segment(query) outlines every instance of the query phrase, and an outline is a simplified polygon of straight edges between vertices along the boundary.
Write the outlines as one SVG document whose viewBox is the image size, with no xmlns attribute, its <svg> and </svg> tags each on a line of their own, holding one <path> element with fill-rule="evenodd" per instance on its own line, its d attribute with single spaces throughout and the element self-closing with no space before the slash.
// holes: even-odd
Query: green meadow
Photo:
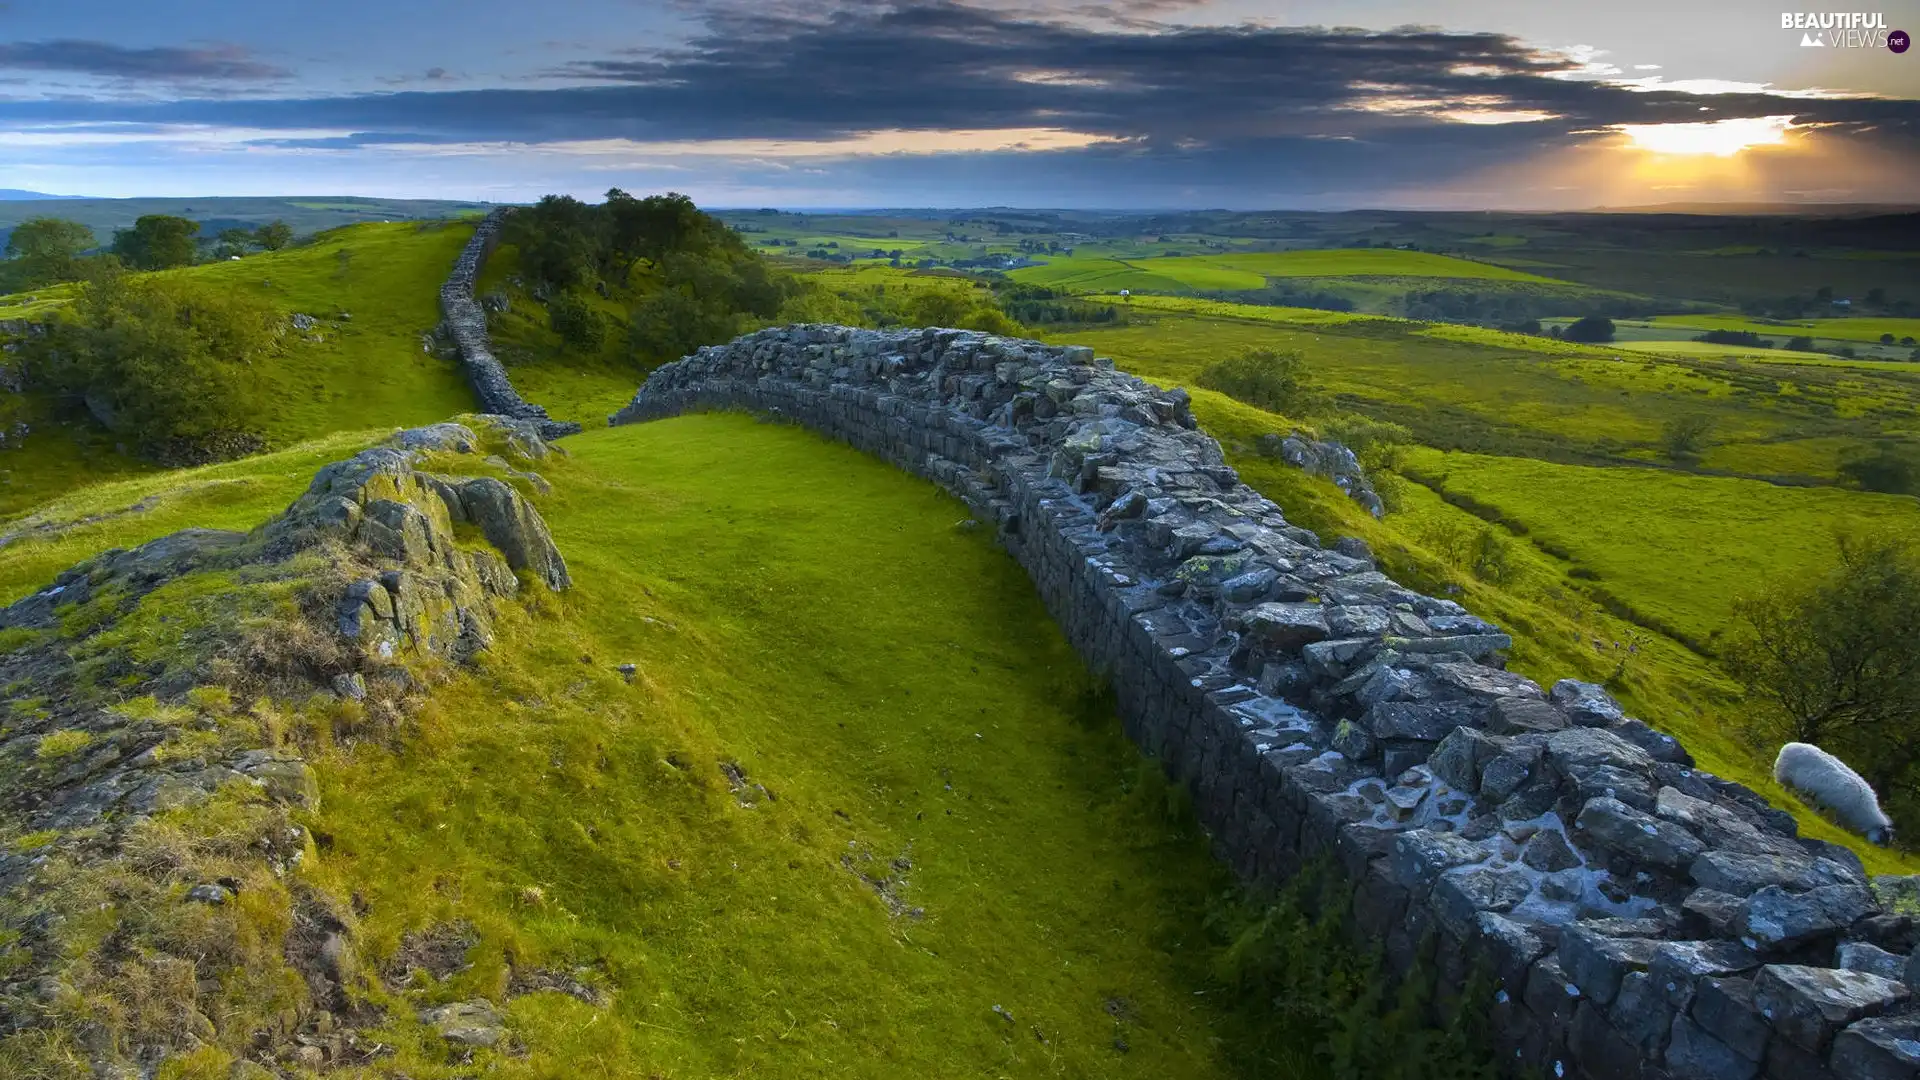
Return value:
<svg viewBox="0 0 1920 1080">
<path fill-rule="evenodd" d="M 1788 337 L 1799 336 L 1853 342 L 1878 343 L 1883 335 L 1891 334 L 1897 343 L 1901 338 L 1920 338 L 1920 318 L 1866 317 L 1849 317 L 1789 320 L 1761 320 L 1729 315 L 1659 315 L 1647 320 L 1653 324 L 1699 330 L 1718 329 L 1753 332 L 1762 335 Z"/>
<path fill-rule="evenodd" d="M 1271 278 L 1343 278 L 1347 277 L 1482 280 L 1557 285 L 1553 280 L 1503 266 L 1425 252 L 1385 249 L 1256 252 L 1131 258 L 1097 256 L 1046 257 L 1045 264 L 1008 271 L 1008 277 L 1018 282 L 1082 292 L 1114 291 L 1122 288 L 1139 291 L 1241 291 L 1263 289 Z"/>
</svg>

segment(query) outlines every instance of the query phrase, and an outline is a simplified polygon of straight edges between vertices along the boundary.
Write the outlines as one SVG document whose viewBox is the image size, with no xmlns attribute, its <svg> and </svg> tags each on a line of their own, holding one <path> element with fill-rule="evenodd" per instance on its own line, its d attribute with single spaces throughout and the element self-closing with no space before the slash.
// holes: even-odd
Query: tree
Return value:
<svg viewBox="0 0 1920 1080">
<path fill-rule="evenodd" d="M 294 237 L 294 229 L 282 220 L 276 220 L 260 226 L 254 232 L 254 242 L 265 251 L 278 251 L 289 245 Z"/>
<path fill-rule="evenodd" d="M 1809 336 L 1796 336 L 1789 339 L 1785 347 L 1788 351 L 1795 351 L 1808 352 L 1813 350 L 1815 341 Z"/>
<path fill-rule="evenodd" d="M 95 244 L 95 236 L 90 228 L 77 222 L 49 217 L 35 217 L 21 223 L 13 229 L 6 246 L 7 263 L 0 270 L 6 291 L 35 289 L 62 282 L 78 280 L 85 275 L 83 253 Z"/>
<path fill-rule="evenodd" d="M 509 219 L 504 239 L 518 247 L 521 266 L 529 275 L 555 289 L 564 290 L 588 284 L 596 277 L 605 245 L 603 222 L 595 208 L 569 196 L 547 195 L 533 206 L 516 212 Z"/>
<path fill-rule="evenodd" d="M 1249 405 L 1287 415 L 1301 415 L 1318 410 L 1322 397 L 1314 386 L 1307 362 L 1299 354 L 1262 349 L 1249 349 L 1234 357 L 1214 362 L 1202 370 L 1196 380 L 1201 386 L 1218 391 Z"/>
<path fill-rule="evenodd" d="M 1676 461 L 1695 457 L 1703 449 L 1714 426 L 1714 419 L 1708 414 L 1691 414 L 1670 419 L 1663 426 L 1660 445 L 1670 458 Z"/>
<path fill-rule="evenodd" d="M 1779 581 L 1733 605 L 1737 631 L 1724 656 L 1727 667 L 1761 707 L 1762 732 L 1776 739 L 1813 742 L 1851 762 L 1883 794 L 1891 792 L 1920 760 L 1920 557 L 1911 538 L 1882 535 L 1837 537 L 1837 558 L 1827 571 Z"/>
<path fill-rule="evenodd" d="M 218 235 L 215 255 L 221 259 L 244 255 L 256 240 L 256 232 L 248 229 L 235 227 L 222 230 Z"/>
<path fill-rule="evenodd" d="M 98 419 L 139 446 L 143 453 L 165 464 L 197 463 L 248 453 L 263 446 L 258 420 L 264 410 L 263 392 L 253 362 L 277 349 L 279 314 L 271 306 L 237 291 L 212 289 L 188 281 L 131 277 L 110 266 L 83 286 L 67 317 L 54 321 L 45 335 L 29 342 L 36 382 L 83 400 Z"/>
<path fill-rule="evenodd" d="M 1582 343 L 1608 343 L 1614 340 L 1615 326 L 1612 320 L 1604 316 L 1587 316 L 1577 320 L 1566 327 L 1561 336 L 1563 340 Z"/>
<path fill-rule="evenodd" d="M 142 270 L 155 270 L 192 264 L 195 260 L 196 250 L 194 238 L 199 228 L 198 223 L 184 218 L 168 215 L 144 215 L 137 219 L 133 229 L 117 230 L 112 249 L 127 265 Z"/>
<path fill-rule="evenodd" d="M 1885 345 L 1892 345 L 1896 343 L 1896 337 L 1891 333 L 1883 333 L 1879 339 L 1880 344 Z"/>
</svg>

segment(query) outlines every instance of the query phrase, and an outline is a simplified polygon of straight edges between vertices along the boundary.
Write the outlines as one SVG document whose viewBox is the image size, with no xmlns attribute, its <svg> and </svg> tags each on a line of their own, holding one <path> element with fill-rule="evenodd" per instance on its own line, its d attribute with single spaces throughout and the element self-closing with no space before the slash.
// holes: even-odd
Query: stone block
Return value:
<svg viewBox="0 0 1920 1080">
<path fill-rule="evenodd" d="M 1781 1036 L 1811 1054 L 1824 1054 L 1835 1036 L 1844 1028 L 1858 1020 L 1877 1016 L 1907 1002 L 1910 992 L 1902 983 L 1861 972 L 1796 965 L 1767 965 L 1755 977 L 1753 1003 Z"/>
<path fill-rule="evenodd" d="M 1583 993 L 1601 1005 L 1607 1005 L 1613 1001 L 1625 976 L 1630 972 L 1645 971 L 1659 942 L 1646 939 L 1611 937 L 1577 923 L 1562 928 L 1559 941 L 1559 961 L 1570 979 Z"/>
<path fill-rule="evenodd" d="M 1759 1061 L 1742 1056 L 1683 1014 L 1675 1017 L 1668 1046 L 1665 1053 L 1665 1063 L 1672 1080 L 1753 1080 L 1759 1073 Z"/>
</svg>

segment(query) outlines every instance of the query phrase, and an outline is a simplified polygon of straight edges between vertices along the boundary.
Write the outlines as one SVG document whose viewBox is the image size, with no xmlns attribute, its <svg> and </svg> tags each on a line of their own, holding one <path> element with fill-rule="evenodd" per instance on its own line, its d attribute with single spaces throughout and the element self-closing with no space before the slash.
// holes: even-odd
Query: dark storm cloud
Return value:
<svg viewBox="0 0 1920 1080">
<path fill-rule="evenodd" d="M 288 71 L 256 61 L 246 50 L 233 46 L 128 48 L 97 41 L 65 39 L 29 42 L 0 42 L 0 69 L 10 69 L 89 74 L 103 77 L 166 81 L 207 80 L 257 81 L 284 78 Z"/>
</svg>

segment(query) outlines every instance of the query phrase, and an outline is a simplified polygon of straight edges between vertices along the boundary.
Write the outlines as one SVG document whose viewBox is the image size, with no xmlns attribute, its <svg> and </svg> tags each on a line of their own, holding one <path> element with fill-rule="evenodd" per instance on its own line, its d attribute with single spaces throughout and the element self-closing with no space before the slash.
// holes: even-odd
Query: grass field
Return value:
<svg viewBox="0 0 1920 1080">
<path fill-rule="evenodd" d="M 1166 259 L 1123 260 L 1114 258 L 1074 256 L 1051 258 L 1042 265 L 1019 268 L 1008 272 L 1008 276 L 1018 282 L 1077 292 L 1108 292 L 1118 290 L 1174 292 L 1217 289 L 1256 289 L 1265 285 L 1265 279 L 1258 274 L 1184 260 Z"/>
<path fill-rule="evenodd" d="M 1655 324 L 1701 330 L 1720 329 L 1752 332 L 1764 335 L 1789 337 L 1800 336 L 1851 342 L 1878 343 L 1883 334 L 1891 334 L 1897 341 L 1904 337 L 1920 338 L 1920 318 L 1862 317 L 1824 318 L 1782 321 L 1760 321 L 1738 316 L 1694 315 L 1663 315 L 1647 320 Z"/>
<path fill-rule="evenodd" d="M 1015 269 L 1007 275 L 1019 282 L 1084 292 L 1111 291 L 1123 288 L 1138 291 L 1232 291 L 1261 289 L 1270 278 L 1324 278 L 1357 277 L 1435 278 L 1561 284 L 1555 281 L 1506 267 L 1429 253 L 1388 249 L 1276 251 L 1123 259 L 1095 256 L 1049 257 L 1044 265 Z"/>
<path fill-rule="evenodd" d="M 1280 252 L 1238 253 L 1204 257 L 1207 262 L 1272 277 L 1330 277 L 1353 276 L 1418 277 L 1519 281 L 1546 284 L 1559 284 L 1552 279 L 1489 263 L 1424 252 L 1389 249 L 1348 249 Z"/>
<path fill-rule="evenodd" d="M 1148 318 L 1138 303 L 1132 326 L 1055 334 L 1113 356 L 1124 369 L 1189 385 L 1207 364 L 1252 347 L 1296 353 L 1309 360 L 1325 388 L 1349 407 L 1409 426 L 1418 440 L 1434 447 L 1586 464 L 1643 464 L 1665 460 L 1659 445 L 1665 425 L 1682 417 L 1708 416 L 1713 426 L 1710 442 L 1721 468 L 1758 477 L 1832 478 L 1838 463 L 1831 439 L 1912 438 L 1920 384 L 1909 372 L 1734 362 L 1570 346 L 1547 338 L 1400 320 L 1338 318 L 1296 322 L 1288 310 L 1235 305 L 1231 319 L 1170 312 Z M 1802 451 L 1789 461 L 1783 443 Z"/>
<path fill-rule="evenodd" d="M 1592 572 L 1646 616 L 1703 643 L 1716 640 L 1728 626 L 1732 600 L 1771 578 L 1792 578 L 1830 563 L 1835 530 L 1920 527 L 1920 506 L 1914 498 L 1825 488 L 1792 488 L 1739 478 L 1697 476 L 1665 470 L 1568 466 L 1520 458 L 1419 450 L 1409 453 L 1408 468 L 1448 492 L 1463 495 L 1522 526 L 1536 543 L 1569 553 L 1572 562 Z"/>
</svg>

